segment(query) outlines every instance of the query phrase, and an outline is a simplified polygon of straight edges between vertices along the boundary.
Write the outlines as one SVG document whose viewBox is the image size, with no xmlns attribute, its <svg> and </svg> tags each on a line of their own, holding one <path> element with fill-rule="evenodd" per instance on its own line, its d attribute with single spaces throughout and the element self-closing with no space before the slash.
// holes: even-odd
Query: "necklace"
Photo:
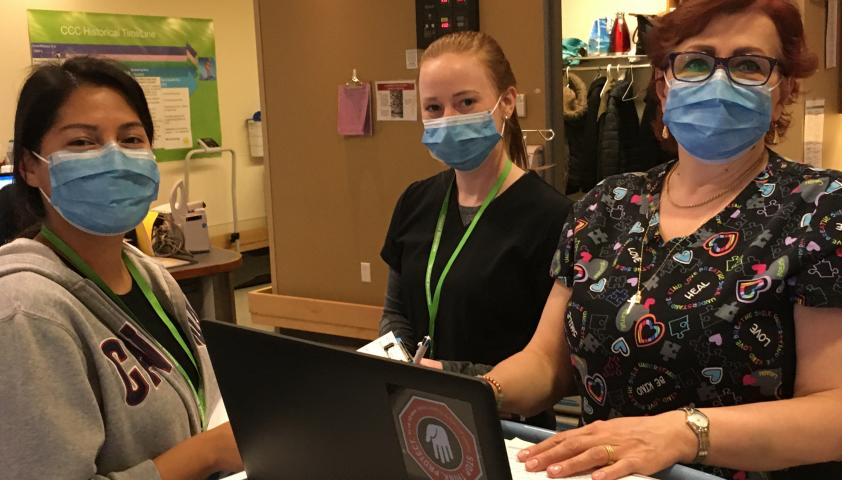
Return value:
<svg viewBox="0 0 842 480">
<path fill-rule="evenodd" d="M 709 204 L 727 194 L 732 192 L 745 182 L 747 176 L 751 174 L 765 159 L 767 155 L 763 154 L 746 169 L 738 175 L 736 179 L 723 190 L 711 197 L 701 202 L 693 204 L 680 204 L 674 201 L 671 196 L 669 187 L 671 178 L 676 169 L 678 164 L 671 168 L 665 180 L 664 189 L 667 199 L 672 206 L 683 209 L 690 209 L 695 208 Z"/>
<path fill-rule="evenodd" d="M 731 191 L 744 182 L 745 178 L 760 164 L 765 160 L 766 156 L 762 155 L 753 163 L 748 168 L 739 175 L 737 180 L 731 184 L 724 190 L 713 197 L 703 202 L 692 205 L 681 205 L 674 203 L 669 194 L 669 182 L 675 167 L 671 169 L 666 178 L 664 188 L 668 201 L 674 206 L 678 208 L 693 208 L 707 204 L 721 197 Z M 649 230 L 652 226 L 650 220 L 647 216 L 647 226 L 643 233 L 641 241 L 641 249 L 639 257 L 637 291 L 627 300 L 628 306 L 625 314 L 629 314 L 634 305 L 642 303 L 643 291 L 642 272 L 643 274 L 643 263 Z M 677 248 L 683 245 L 685 241 L 688 237 L 684 237 L 672 247 L 664 259 L 650 277 L 650 279 L 655 277 L 672 257 Z"/>
<path fill-rule="evenodd" d="M 648 234 L 649 229 L 652 225 L 647 225 L 641 241 L 641 249 L 638 266 L 638 275 L 637 290 L 635 294 L 627 301 L 629 304 L 625 313 L 628 315 L 635 304 L 642 304 L 643 286 L 642 278 L 643 268 L 643 263 Z M 655 277 L 663 268 L 672 256 L 676 249 L 683 244 L 687 237 L 685 237 L 675 244 L 658 267 L 650 277 L 650 279 Z"/>
</svg>

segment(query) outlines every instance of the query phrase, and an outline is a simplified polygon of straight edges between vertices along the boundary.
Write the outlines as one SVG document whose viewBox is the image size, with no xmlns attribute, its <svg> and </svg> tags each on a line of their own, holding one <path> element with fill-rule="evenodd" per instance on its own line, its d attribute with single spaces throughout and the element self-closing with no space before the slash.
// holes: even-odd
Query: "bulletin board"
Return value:
<svg viewBox="0 0 842 480">
<path fill-rule="evenodd" d="M 36 64 L 84 55 L 107 57 L 124 64 L 138 81 L 146 94 L 155 130 L 155 153 L 159 161 L 181 160 L 200 138 L 210 137 L 222 144 L 216 70 L 216 58 L 213 21 L 206 19 L 181 18 L 41 10 L 27 10 L 32 62 Z"/>
</svg>

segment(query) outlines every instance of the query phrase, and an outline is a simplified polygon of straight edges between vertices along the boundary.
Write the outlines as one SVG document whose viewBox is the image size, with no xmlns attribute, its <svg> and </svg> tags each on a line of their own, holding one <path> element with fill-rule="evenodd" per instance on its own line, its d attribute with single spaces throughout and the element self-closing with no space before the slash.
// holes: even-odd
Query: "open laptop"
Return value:
<svg viewBox="0 0 842 480">
<path fill-rule="evenodd" d="M 202 327 L 210 355 L 249 480 L 264 480 L 280 478 L 401 479 L 512 479 L 492 390 L 483 380 L 446 373 L 289 337 L 211 321 L 203 321 Z"/>
</svg>

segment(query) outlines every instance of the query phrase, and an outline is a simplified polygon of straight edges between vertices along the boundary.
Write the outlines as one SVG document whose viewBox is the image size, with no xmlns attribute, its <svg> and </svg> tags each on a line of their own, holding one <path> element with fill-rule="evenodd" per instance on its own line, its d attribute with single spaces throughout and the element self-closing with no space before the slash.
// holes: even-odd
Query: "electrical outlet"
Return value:
<svg viewBox="0 0 842 480">
<path fill-rule="evenodd" d="M 361 282 L 366 283 L 371 283 L 371 264 L 367 262 L 361 262 L 360 266 Z"/>
</svg>

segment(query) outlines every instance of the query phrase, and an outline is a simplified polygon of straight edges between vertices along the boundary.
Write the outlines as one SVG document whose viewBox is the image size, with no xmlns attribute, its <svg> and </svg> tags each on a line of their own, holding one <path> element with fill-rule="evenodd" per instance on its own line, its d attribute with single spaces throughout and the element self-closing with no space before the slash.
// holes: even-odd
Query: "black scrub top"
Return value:
<svg viewBox="0 0 842 480">
<path fill-rule="evenodd" d="M 553 281 L 547 274 L 564 219 L 572 203 L 531 171 L 520 178 L 490 203 L 453 265 L 443 284 L 434 337 L 434 358 L 442 360 L 460 360 L 489 364 L 494 364 L 523 349 L 534 332 Z M 439 248 L 432 274 L 431 286 L 434 290 L 444 266 L 467 228 L 461 221 L 454 170 L 448 170 L 430 178 L 413 183 L 398 200 L 381 254 L 384 261 L 400 275 L 400 293 L 405 315 L 413 327 L 417 339 L 428 333 L 428 314 L 424 280 L 435 227 L 448 187 L 454 183 Z"/>
<path fill-rule="evenodd" d="M 644 173 L 610 177 L 575 205 L 565 225 L 551 274 L 572 288 L 573 294 L 567 312 L 565 332 L 583 401 L 584 423 L 621 416 L 652 415 L 690 405 L 702 408 L 728 406 L 793 397 L 796 361 L 794 304 L 823 308 L 842 308 L 842 173 L 830 170 L 815 170 L 770 153 L 768 165 L 729 205 L 692 235 L 663 242 L 658 229 L 658 204 L 663 181 L 673 161 Z M 839 462 L 776 472 L 772 479 L 842 478 Z M 643 304 L 628 309 L 627 301 L 636 291 L 641 242 L 646 226 L 651 224 L 643 257 Z M 751 478 L 755 475 L 708 467 L 697 467 L 725 478 Z"/>
</svg>

